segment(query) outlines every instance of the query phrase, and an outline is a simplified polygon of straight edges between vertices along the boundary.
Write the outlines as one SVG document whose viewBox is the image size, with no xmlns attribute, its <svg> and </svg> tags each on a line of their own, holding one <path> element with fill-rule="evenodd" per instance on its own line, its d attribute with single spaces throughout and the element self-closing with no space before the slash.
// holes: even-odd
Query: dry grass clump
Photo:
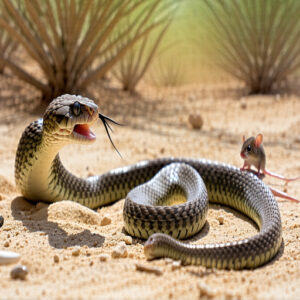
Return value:
<svg viewBox="0 0 300 300">
<path fill-rule="evenodd" d="M 205 0 L 206 6 L 210 12 L 207 24 L 208 36 L 213 39 L 213 49 L 216 54 L 216 59 L 221 67 L 233 76 L 243 81 L 249 89 L 249 93 L 270 93 L 279 86 L 281 82 L 300 67 L 300 1 L 296 0 L 286 0 L 282 1 L 272 0 L 247 0 L 243 1 L 235 0 Z"/>
<path fill-rule="evenodd" d="M 149 67 L 166 32 L 170 25 L 174 16 L 175 10 L 177 9 L 179 1 L 156 1 L 152 8 L 156 10 L 152 18 L 149 22 L 151 25 L 159 17 L 164 20 L 158 28 L 150 34 L 142 38 L 135 46 L 130 49 L 124 57 L 118 64 L 113 73 L 116 78 L 121 82 L 123 89 L 132 92 L 134 92 L 137 85 L 145 74 Z M 128 28 L 128 20 L 126 20 L 125 28 Z M 120 39 L 120 45 L 125 42 Z M 125 40 L 130 37 L 125 36 Z"/>
<path fill-rule="evenodd" d="M 1 75 L 4 71 L 5 65 L 6 60 L 10 59 L 12 54 L 14 53 L 17 48 L 17 43 L 12 39 L 8 33 L 3 30 L 0 30 L 0 73 Z M 1 3 L 0 4 L 1 17 L 5 19 L 9 18 L 8 17 L 3 8 L 3 4 Z"/>
<path fill-rule="evenodd" d="M 171 87 L 179 86 L 185 82 L 185 73 L 186 67 L 180 59 L 175 59 L 178 57 L 171 50 L 170 53 L 174 54 L 169 56 L 167 52 L 162 51 L 162 52 L 158 54 L 155 60 L 152 65 L 148 75 L 148 79 L 150 83 L 156 86 Z"/>
<path fill-rule="evenodd" d="M 22 1 L 2 0 L 5 12 L 10 18 L 0 17 L 0 25 L 14 41 L 16 41 L 39 66 L 44 74 L 43 80 L 28 72 L 22 65 L 18 65 L 13 59 L 0 57 L 16 76 L 34 86 L 42 92 L 43 98 L 48 101 L 55 97 L 64 93 L 83 93 L 89 84 L 105 75 L 126 53 L 136 42 L 150 34 L 153 30 L 166 22 L 166 14 L 161 14 L 154 18 L 155 8 L 162 0 L 100 0 L 88 1 L 66 0 L 62 1 L 58 0 L 26 0 Z M 114 34 L 126 18 L 130 20 L 127 27 L 118 35 Z"/>
<path fill-rule="evenodd" d="M 17 44 L 6 32 L 2 31 L 0 31 L 0 73 L 1 75 L 4 71 L 6 65 L 6 61 L 10 59 L 11 59 L 12 55 L 16 50 L 17 48 Z"/>
</svg>

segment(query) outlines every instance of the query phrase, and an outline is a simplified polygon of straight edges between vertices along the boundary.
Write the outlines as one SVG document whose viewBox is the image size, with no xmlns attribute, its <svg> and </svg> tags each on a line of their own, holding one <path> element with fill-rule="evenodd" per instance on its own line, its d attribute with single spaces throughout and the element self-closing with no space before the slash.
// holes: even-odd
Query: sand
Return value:
<svg viewBox="0 0 300 300">
<path fill-rule="evenodd" d="M 0 106 L 0 214 L 6 219 L 0 231 L 0 249 L 21 253 L 20 263 L 27 266 L 29 272 L 26 281 L 10 279 L 10 271 L 15 265 L 0 265 L 0 298 L 41 299 L 199 299 L 297 299 L 300 294 L 300 205 L 287 201 L 278 200 L 282 218 L 284 245 L 274 260 L 258 269 L 238 271 L 212 270 L 197 266 L 178 266 L 168 259 L 163 259 L 147 262 L 143 252 L 143 241 L 128 238 L 123 229 L 122 211 L 124 200 L 94 211 L 69 201 L 52 204 L 30 203 L 23 199 L 14 186 L 14 159 L 18 141 L 26 125 L 40 116 L 43 109 L 38 107 L 38 94 L 29 87 L 11 78 L 1 77 Z M 242 162 L 239 153 L 243 135 L 250 136 L 262 132 L 267 156 L 267 168 L 290 177 L 300 175 L 300 98 L 296 96 L 263 96 L 241 97 L 234 92 L 235 87 L 233 83 L 230 87 L 190 85 L 174 88 L 153 88 L 141 85 L 140 95 L 132 96 L 124 92 L 93 87 L 93 92 L 102 112 L 127 125 L 115 129 L 113 139 L 123 157 L 123 161 L 112 148 L 101 124 L 93 127 L 98 139 L 92 146 L 71 145 L 61 151 L 61 158 L 66 167 L 76 175 L 84 177 L 143 160 L 169 156 L 202 157 L 241 166 Z M 254 235 L 258 231 L 252 222 L 233 210 L 217 205 L 211 205 L 206 226 L 191 242 L 196 243 L 223 242 L 234 241 Z M 300 182 L 294 182 L 286 186 L 278 180 L 266 178 L 265 182 L 270 185 L 300 199 Z M 204 123 L 202 130 L 192 130 L 187 122 L 189 113 L 201 113 Z M 128 253 L 126 258 L 112 258 L 113 249 L 124 241 Z M 137 271 L 136 264 L 159 268 L 161 275 Z M 111 224 L 100 226 L 104 217 L 111 220 Z M 219 217 L 223 217 L 225 224 L 220 224 Z"/>
</svg>

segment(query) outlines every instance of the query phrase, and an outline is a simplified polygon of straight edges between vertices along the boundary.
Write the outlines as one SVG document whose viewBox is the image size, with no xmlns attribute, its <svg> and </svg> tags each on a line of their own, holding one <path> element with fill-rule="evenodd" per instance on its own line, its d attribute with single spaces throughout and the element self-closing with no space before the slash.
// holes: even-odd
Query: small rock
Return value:
<svg viewBox="0 0 300 300">
<path fill-rule="evenodd" d="M 201 283 L 198 283 L 199 296 L 199 298 L 202 298 L 211 299 L 215 297 L 215 292 L 209 287 L 203 283 L 199 282 Z"/>
<path fill-rule="evenodd" d="M 174 261 L 171 266 L 172 271 L 179 269 L 181 266 L 181 261 Z"/>
<path fill-rule="evenodd" d="M 79 256 L 80 252 L 80 248 L 78 247 L 76 247 L 72 252 L 72 256 Z"/>
<path fill-rule="evenodd" d="M 162 270 L 160 268 L 156 267 L 148 266 L 140 264 L 136 264 L 136 270 L 139 271 L 150 273 L 154 273 L 154 274 L 159 276 L 163 274 Z"/>
<path fill-rule="evenodd" d="M 17 262 L 20 258 L 20 254 L 14 252 L 8 251 L 1 251 L 0 249 L 0 265 L 5 264 L 13 263 Z"/>
<path fill-rule="evenodd" d="M 223 225 L 224 223 L 224 217 L 222 216 L 220 216 L 216 219 L 219 221 L 219 225 Z"/>
<path fill-rule="evenodd" d="M 242 97 L 240 104 L 241 109 L 246 109 L 247 107 L 247 103 L 245 99 L 243 98 Z"/>
<path fill-rule="evenodd" d="M 12 279 L 18 279 L 25 280 L 28 273 L 28 270 L 26 266 L 22 265 L 19 265 L 15 267 L 11 270 L 10 275 Z"/>
<path fill-rule="evenodd" d="M 190 114 L 188 118 L 188 121 L 192 128 L 195 129 L 201 129 L 203 125 L 203 119 L 200 114 L 194 113 L 196 114 Z"/>
<path fill-rule="evenodd" d="M 166 257 L 165 259 L 164 257 L 164 262 L 167 264 L 171 264 L 175 261 L 173 259 Z"/>
<path fill-rule="evenodd" d="M 111 219 L 109 215 L 104 215 L 104 216 L 101 221 L 100 225 L 103 226 L 105 226 L 111 224 Z"/>
<path fill-rule="evenodd" d="M 101 254 L 100 253 L 99 259 L 100 257 L 100 261 L 104 262 L 108 260 L 109 259 L 109 255 L 105 253 Z"/>
<path fill-rule="evenodd" d="M 5 247 L 9 247 L 9 241 L 5 241 L 4 246 Z"/>
<path fill-rule="evenodd" d="M 111 254 L 112 258 L 126 258 L 128 256 L 127 247 L 126 249 L 125 243 L 122 242 L 118 244 L 113 250 Z"/>
<path fill-rule="evenodd" d="M 0 215 L 0 229 L 2 227 L 4 223 L 4 219 L 3 216 Z"/>
<path fill-rule="evenodd" d="M 126 245 L 132 245 L 132 241 L 133 241 L 131 236 L 126 236 L 128 235 L 124 236 L 123 241 L 124 241 Z"/>
<path fill-rule="evenodd" d="M 54 257 L 53 258 L 55 263 L 58 263 L 59 261 L 59 256 L 58 255 L 54 255 Z"/>
</svg>

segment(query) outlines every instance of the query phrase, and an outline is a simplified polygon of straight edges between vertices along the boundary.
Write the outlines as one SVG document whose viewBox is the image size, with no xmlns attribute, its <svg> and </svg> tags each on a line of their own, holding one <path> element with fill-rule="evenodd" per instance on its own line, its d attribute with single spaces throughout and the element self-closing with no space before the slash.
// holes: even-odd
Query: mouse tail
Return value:
<svg viewBox="0 0 300 300">
<path fill-rule="evenodd" d="M 296 181 L 294 180 L 299 180 L 300 178 L 300 177 L 292 178 L 286 178 L 281 175 L 271 172 L 265 169 L 263 172 L 264 172 L 264 174 L 277 178 L 281 180 L 283 180 L 287 182 Z"/>
<path fill-rule="evenodd" d="M 300 200 L 297 199 L 292 197 L 285 193 L 276 189 L 269 187 L 271 191 L 274 196 L 278 197 L 291 201 L 295 202 L 300 203 Z"/>
</svg>

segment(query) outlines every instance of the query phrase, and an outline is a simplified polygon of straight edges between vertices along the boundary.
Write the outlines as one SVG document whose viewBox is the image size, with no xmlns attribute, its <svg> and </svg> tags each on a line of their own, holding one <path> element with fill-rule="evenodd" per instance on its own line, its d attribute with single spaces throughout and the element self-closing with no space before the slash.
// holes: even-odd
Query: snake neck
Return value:
<svg viewBox="0 0 300 300">
<path fill-rule="evenodd" d="M 43 123 L 41 119 L 30 124 L 25 130 L 21 138 L 18 146 L 15 164 L 15 179 L 17 187 L 25 198 L 36 201 L 54 201 L 53 193 L 53 189 L 50 188 L 50 184 L 54 170 L 53 165 L 58 166 L 58 160 L 60 163 L 58 152 L 68 143 L 54 143 L 43 131 Z M 61 164 L 58 169 L 60 170 L 64 169 Z"/>
</svg>

